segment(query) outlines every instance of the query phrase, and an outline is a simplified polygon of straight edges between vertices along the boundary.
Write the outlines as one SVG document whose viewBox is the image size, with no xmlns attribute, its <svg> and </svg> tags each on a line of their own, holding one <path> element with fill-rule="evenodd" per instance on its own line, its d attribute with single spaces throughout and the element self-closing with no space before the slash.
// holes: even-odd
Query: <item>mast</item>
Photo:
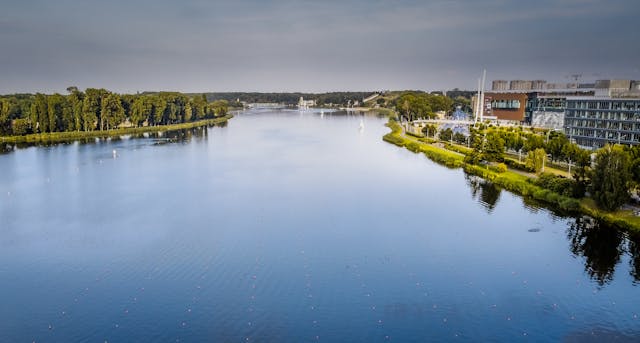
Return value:
<svg viewBox="0 0 640 343">
<path fill-rule="evenodd" d="M 480 114 L 480 108 L 481 110 L 480 103 L 480 89 L 481 81 L 479 77 L 478 80 L 478 85 L 476 98 L 476 102 L 474 112 L 475 112 L 474 119 L 474 123 L 475 125 L 478 121 Z"/>
<path fill-rule="evenodd" d="M 484 101 L 484 91 L 486 76 L 486 69 L 484 69 L 483 72 L 482 80 L 481 84 L 480 107 L 480 121 L 483 122 Z"/>
</svg>

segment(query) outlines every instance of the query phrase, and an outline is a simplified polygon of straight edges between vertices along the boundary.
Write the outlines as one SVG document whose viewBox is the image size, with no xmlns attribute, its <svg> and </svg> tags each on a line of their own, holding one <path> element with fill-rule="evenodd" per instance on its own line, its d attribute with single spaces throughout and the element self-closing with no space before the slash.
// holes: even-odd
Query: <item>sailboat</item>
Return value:
<svg viewBox="0 0 640 343">
<path fill-rule="evenodd" d="M 364 122 L 362 118 L 359 125 L 359 130 L 362 131 L 364 130 Z"/>
</svg>

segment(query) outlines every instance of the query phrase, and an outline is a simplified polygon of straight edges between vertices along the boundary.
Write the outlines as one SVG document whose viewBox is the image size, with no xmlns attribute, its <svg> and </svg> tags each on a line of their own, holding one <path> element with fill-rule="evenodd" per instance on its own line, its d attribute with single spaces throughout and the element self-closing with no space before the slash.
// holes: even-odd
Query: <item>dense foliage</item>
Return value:
<svg viewBox="0 0 640 343">
<path fill-rule="evenodd" d="M 629 184 L 631 180 L 631 162 L 630 155 L 620 146 L 610 146 L 608 145 L 598 151 L 595 160 L 595 164 L 591 178 L 591 190 L 592 196 L 598 205 L 607 210 L 612 210 L 616 209 L 626 202 L 629 198 Z"/>
<path fill-rule="evenodd" d="M 394 106 L 397 112 L 405 119 L 410 120 L 432 118 L 436 116 L 436 112 L 442 111 L 447 112 L 451 111 L 454 103 L 452 99 L 443 95 L 418 92 L 406 92 L 395 99 Z"/>
<path fill-rule="evenodd" d="M 183 123 L 226 115 L 228 108 L 228 102 L 224 100 L 209 102 L 204 95 L 189 96 L 175 92 L 162 92 L 154 94 L 121 95 L 104 89 L 88 88 L 83 92 L 74 87 L 68 87 L 69 95 L 21 94 L 0 96 L 0 135 L 22 135 L 38 133 L 107 130 L 122 127 L 154 126 Z"/>
</svg>

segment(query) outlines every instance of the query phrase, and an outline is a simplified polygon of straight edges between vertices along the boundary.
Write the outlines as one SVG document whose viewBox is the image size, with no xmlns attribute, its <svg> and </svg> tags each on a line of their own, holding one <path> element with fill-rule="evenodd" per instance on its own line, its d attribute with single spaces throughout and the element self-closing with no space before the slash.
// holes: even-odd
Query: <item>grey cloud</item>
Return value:
<svg viewBox="0 0 640 343">
<path fill-rule="evenodd" d="M 407 88 L 435 89 L 459 87 L 472 89 L 481 68 L 488 67 L 490 78 L 541 78 L 558 79 L 573 71 L 619 77 L 640 78 L 636 59 L 640 51 L 635 41 L 638 6 L 634 1 L 612 0 L 604 4 L 590 0 L 544 0 L 533 2 L 500 0 L 478 1 L 219 1 L 187 0 L 179 3 L 167 1 L 82 1 L 62 0 L 57 2 L 37 1 L 6 4 L 0 18 L 0 43 L 8 53 L 0 54 L 0 66 L 3 77 L 0 92 L 29 91 L 62 91 L 70 82 L 81 87 L 100 86 L 123 92 L 150 89 L 170 89 L 188 91 L 222 90 L 283 91 L 310 91 Z"/>
</svg>

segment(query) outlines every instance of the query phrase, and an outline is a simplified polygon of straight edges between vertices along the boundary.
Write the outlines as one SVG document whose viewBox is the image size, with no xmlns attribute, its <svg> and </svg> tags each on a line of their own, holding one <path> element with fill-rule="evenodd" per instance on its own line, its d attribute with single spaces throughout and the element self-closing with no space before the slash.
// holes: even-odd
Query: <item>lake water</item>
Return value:
<svg viewBox="0 0 640 343">
<path fill-rule="evenodd" d="M 640 244 L 622 234 L 586 219 L 561 217 L 463 173 L 434 164 L 425 157 L 383 142 L 381 138 L 388 130 L 382 117 L 328 113 L 264 110 L 239 114 L 225 126 L 148 137 L 17 149 L 0 157 L 0 342 L 300 342 L 551 341 L 640 341 Z"/>
</svg>

